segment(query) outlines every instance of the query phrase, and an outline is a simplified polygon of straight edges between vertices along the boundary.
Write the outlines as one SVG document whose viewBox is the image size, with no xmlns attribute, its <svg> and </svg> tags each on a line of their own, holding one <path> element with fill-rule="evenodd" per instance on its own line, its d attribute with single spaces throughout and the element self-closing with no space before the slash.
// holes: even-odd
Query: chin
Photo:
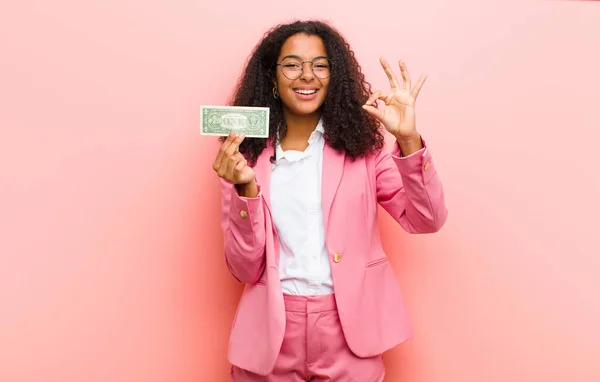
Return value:
<svg viewBox="0 0 600 382">
<path fill-rule="evenodd" d="M 293 114 L 301 116 L 306 115 L 306 116 L 315 114 L 315 113 L 319 112 L 322 105 L 323 104 L 318 104 L 320 105 L 294 105 L 291 107 L 286 107 L 287 110 Z"/>
</svg>

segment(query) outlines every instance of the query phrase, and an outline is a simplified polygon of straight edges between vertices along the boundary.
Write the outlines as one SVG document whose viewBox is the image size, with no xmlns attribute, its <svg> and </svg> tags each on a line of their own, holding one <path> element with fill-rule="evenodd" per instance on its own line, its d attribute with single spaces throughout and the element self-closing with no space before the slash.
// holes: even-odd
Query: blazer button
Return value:
<svg viewBox="0 0 600 382">
<path fill-rule="evenodd" d="M 335 254 L 333 259 L 335 263 L 339 263 L 341 261 L 342 257 L 343 256 L 339 253 L 337 253 Z"/>
<path fill-rule="evenodd" d="M 431 162 L 426 162 L 424 166 L 424 171 L 427 171 L 429 169 L 430 163 Z"/>
<path fill-rule="evenodd" d="M 246 210 L 241 210 L 240 212 L 240 216 L 243 218 L 247 218 L 248 216 L 248 214 Z"/>
</svg>

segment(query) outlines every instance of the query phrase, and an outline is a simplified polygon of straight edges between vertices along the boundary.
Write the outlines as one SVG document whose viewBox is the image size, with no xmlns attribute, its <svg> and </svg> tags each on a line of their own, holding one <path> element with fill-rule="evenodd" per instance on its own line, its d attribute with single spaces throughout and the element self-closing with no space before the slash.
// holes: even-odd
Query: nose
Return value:
<svg viewBox="0 0 600 382">
<path fill-rule="evenodd" d="M 303 62 L 302 64 L 302 68 L 301 79 L 306 81 L 308 82 L 314 79 L 314 74 L 312 68 L 312 62 L 308 61 L 310 62 Z"/>
</svg>

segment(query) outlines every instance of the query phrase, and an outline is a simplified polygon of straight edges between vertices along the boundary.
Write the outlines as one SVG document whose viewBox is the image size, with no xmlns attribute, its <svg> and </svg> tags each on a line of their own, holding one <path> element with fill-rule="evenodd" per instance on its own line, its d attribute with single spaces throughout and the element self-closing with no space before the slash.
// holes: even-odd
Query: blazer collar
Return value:
<svg viewBox="0 0 600 382">
<path fill-rule="evenodd" d="M 327 231 L 330 212 L 344 171 L 345 156 L 345 152 L 338 152 L 326 143 L 325 143 L 323 155 L 322 182 L 322 206 L 325 230 Z"/>
</svg>

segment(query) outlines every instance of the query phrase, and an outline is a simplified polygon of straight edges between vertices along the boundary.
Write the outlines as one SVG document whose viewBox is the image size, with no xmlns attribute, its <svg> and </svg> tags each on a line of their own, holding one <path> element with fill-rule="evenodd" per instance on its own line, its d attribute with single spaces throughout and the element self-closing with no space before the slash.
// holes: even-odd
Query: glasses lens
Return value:
<svg viewBox="0 0 600 382">
<path fill-rule="evenodd" d="M 322 58 L 321 58 L 314 61 L 312 67 L 313 67 L 313 71 L 316 77 L 323 79 L 328 78 L 331 74 L 331 63 L 328 59 Z"/>
<path fill-rule="evenodd" d="M 302 74 L 303 69 L 303 65 L 302 61 L 296 59 L 292 59 L 288 58 L 281 62 L 280 66 L 281 65 L 283 73 L 287 78 L 293 80 L 299 78 Z M 328 59 L 324 58 L 320 58 L 312 61 L 312 69 L 315 76 L 321 79 L 325 79 L 330 77 L 332 69 L 331 63 Z M 310 65 L 310 62 L 307 63 Z"/>
<path fill-rule="evenodd" d="M 300 77 L 302 72 L 302 63 L 300 60 L 290 59 L 286 59 L 281 63 L 283 74 L 289 79 L 296 79 Z"/>
</svg>

